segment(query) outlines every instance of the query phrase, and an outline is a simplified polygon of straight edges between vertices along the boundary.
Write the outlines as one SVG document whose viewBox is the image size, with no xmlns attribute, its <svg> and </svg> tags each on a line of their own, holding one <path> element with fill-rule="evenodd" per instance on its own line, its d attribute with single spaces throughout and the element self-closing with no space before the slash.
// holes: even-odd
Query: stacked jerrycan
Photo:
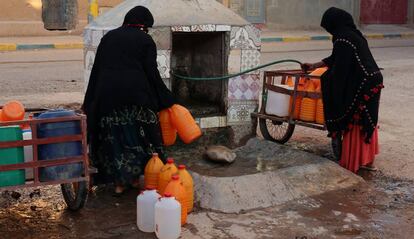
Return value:
<svg viewBox="0 0 414 239">
<path fill-rule="evenodd" d="M 171 179 L 172 179 L 169 183 L 165 189 L 165 194 L 171 194 L 180 203 L 181 207 L 181 225 L 185 225 L 187 218 L 187 212 L 188 214 L 187 207 L 188 207 L 187 200 L 188 194 L 187 196 L 186 190 L 181 181 L 179 175 L 173 175 Z"/>
<path fill-rule="evenodd" d="M 180 237 L 181 229 L 181 214 L 182 208 L 180 203 L 174 198 L 172 194 L 166 193 L 163 197 L 158 200 L 155 205 L 155 231 L 157 238 L 162 239 L 177 239 Z"/>
<path fill-rule="evenodd" d="M 162 162 L 157 153 L 153 153 L 152 157 L 148 162 L 145 168 L 144 175 L 144 183 L 146 188 L 150 187 L 153 188 L 157 189 L 158 187 L 159 175 L 163 166 L 164 166 L 163 162 Z"/>
<path fill-rule="evenodd" d="M 174 163 L 174 159 L 172 158 L 168 158 L 167 161 L 167 163 L 161 168 L 159 176 L 158 185 L 158 192 L 162 195 L 163 195 L 168 184 L 171 180 L 172 176 L 176 174 L 178 171 L 178 170 Z"/>
<path fill-rule="evenodd" d="M 137 198 L 137 225 L 139 229 L 140 230 L 148 233 L 155 232 L 155 205 L 161 196 L 157 193 L 156 188 L 152 187 L 147 187 L 146 190 L 140 193 Z"/>
</svg>

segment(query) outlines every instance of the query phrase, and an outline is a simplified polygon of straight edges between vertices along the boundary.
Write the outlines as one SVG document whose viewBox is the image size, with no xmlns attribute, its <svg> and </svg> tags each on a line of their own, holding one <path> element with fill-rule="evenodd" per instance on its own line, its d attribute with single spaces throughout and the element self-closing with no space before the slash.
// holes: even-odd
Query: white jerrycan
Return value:
<svg viewBox="0 0 414 239">
<path fill-rule="evenodd" d="M 151 188 L 148 188 L 148 189 L 139 194 L 137 198 L 137 225 L 139 230 L 150 233 L 155 231 L 155 218 L 154 220 L 155 205 L 158 200 L 161 196 L 157 193 L 155 189 Z"/>
<path fill-rule="evenodd" d="M 166 193 L 164 197 L 158 200 L 155 206 L 155 231 L 157 238 L 162 239 L 176 239 L 180 237 L 181 231 L 181 206 L 179 202 L 170 194 Z"/>
</svg>

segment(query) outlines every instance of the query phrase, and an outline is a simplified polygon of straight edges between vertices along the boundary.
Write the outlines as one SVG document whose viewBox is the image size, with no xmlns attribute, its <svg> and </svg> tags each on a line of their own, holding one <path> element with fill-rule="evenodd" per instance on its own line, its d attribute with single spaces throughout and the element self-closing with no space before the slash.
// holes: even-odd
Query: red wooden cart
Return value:
<svg viewBox="0 0 414 239">
<path fill-rule="evenodd" d="M 299 119 L 295 119 L 294 116 L 295 108 L 298 97 L 302 97 L 314 99 L 319 99 L 322 97 L 321 93 L 315 92 L 298 91 L 299 82 L 301 78 L 310 79 L 321 79 L 317 76 L 312 76 L 300 70 L 284 70 L 280 71 L 268 71 L 264 72 L 263 89 L 262 94 L 263 94 L 261 106 L 258 112 L 252 113 L 252 117 L 258 118 L 259 129 L 265 139 L 282 144 L 286 143 L 291 137 L 297 125 L 320 130 L 326 130 L 325 124 L 319 124 L 315 122 L 307 122 Z M 284 117 L 268 114 L 266 112 L 267 99 L 269 91 L 277 92 L 291 96 L 292 100 L 288 116 Z M 287 80 L 290 76 L 295 82 L 293 90 L 280 87 L 280 85 L 285 85 Z M 340 148 L 336 145 L 340 142 L 332 141 L 333 152 L 336 158 L 339 158 Z"/>
<path fill-rule="evenodd" d="M 65 117 L 50 119 L 38 119 L 9 122 L 0 122 L 0 127 L 7 126 L 13 126 L 30 125 L 32 133 L 32 140 L 20 140 L 16 141 L 0 142 L 0 149 L 9 148 L 29 146 L 33 146 L 33 161 L 18 164 L 6 165 L 0 165 L 0 172 L 24 169 L 29 169 L 34 170 L 34 179 L 22 185 L 2 187 L 0 189 L 15 189 L 27 187 L 35 187 L 49 185 L 55 185 L 60 184 L 64 199 L 69 209 L 76 211 L 83 207 L 87 199 L 89 188 L 90 174 L 93 171 L 89 169 L 89 164 L 86 131 L 86 116 L 77 114 L 79 115 L 69 117 Z M 82 142 L 82 155 L 74 157 L 69 157 L 50 160 L 38 160 L 38 146 L 42 145 L 60 143 L 65 143 L 68 142 Z M 84 171 L 80 177 L 62 180 L 58 180 L 43 182 L 39 181 L 39 168 L 72 164 L 74 163 L 82 163 Z M 81 128 L 81 133 L 77 135 L 67 135 L 58 137 L 38 138 L 37 133 L 38 124 L 50 123 L 67 122 L 79 121 Z"/>
</svg>

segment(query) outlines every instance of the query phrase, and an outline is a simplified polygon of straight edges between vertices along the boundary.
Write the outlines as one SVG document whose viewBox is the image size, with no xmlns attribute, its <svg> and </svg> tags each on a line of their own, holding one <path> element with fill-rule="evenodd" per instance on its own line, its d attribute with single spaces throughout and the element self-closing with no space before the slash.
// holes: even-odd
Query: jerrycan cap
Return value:
<svg viewBox="0 0 414 239">
<path fill-rule="evenodd" d="M 167 164 L 173 164 L 174 163 L 174 159 L 172 158 L 168 158 L 167 160 Z"/>
<path fill-rule="evenodd" d="M 186 169 L 186 166 L 184 165 L 179 165 L 178 168 L 180 170 Z"/>
<path fill-rule="evenodd" d="M 164 197 L 169 198 L 173 197 L 172 196 L 172 194 L 170 193 L 166 193 L 165 192 Z"/>
<path fill-rule="evenodd" d="M 172 180 L 179 180 L 180 179 L 179 175 L 176 174 L 172 176 Z"/>
<path fill-rule="evenodd" d="M 152 153 L 153 158 L 154 157 L 158 157 L 160 155 L 157 153 Z"/>
<path fill-rule="evenodd" d="M 147 191 L 151 191 L 156 190 L 156 187 L 152 185 L 148 185 L 150 186 L 146 186 L 145 189 Z"/>
</svg>

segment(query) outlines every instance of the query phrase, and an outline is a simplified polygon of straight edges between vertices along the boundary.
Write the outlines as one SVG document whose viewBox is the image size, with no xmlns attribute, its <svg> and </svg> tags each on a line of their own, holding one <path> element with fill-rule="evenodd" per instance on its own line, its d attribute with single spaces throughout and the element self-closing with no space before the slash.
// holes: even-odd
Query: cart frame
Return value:
<svg viewBox="0 0 414 239">
<path fill-rule="evenodd" d="M 49 119 L 37 119 L 8 122 L 0 122 L 0 127 L 9 126 L 14 126 L 29 125 L 32 132 L 32 140 L 19 140 L 3 142 L 0 142 L 0 149 L 29 146 L 33 146 L 33 161 L 16 164 L 0 165 L 0 172 L 17 170 L 30 169 L 34 171 L 34 176 L 33 180 L 26 181 L 26 184 L 13 186 L 0 187 L 1 190 L 6 189 L 10 190 L 22 188 L 61 184 L 63 195 L 69 209 L 75 211 L 81 208 L 86 201 L 90 179 L 90 174 L 94 170 L 90 170 L 88 153 L 86 116 L 84 115 L 78 114 L 74 116 Z M 39 160 L 38 155 L 38 146 L 42 145 L 60 143 L 65 143 L 68 142 L 81 142 L 82 146 L 82 153 L 80 156 L 60 158 L 51 160 Z M 46 167 L 67 165 L 75 163 L 82 163 L 84 171 L 81 177 L 66 179 L 62 180 L 62 179 L 44 182 L 40 182 L 39 177 L 39 168 Z M 68 122 L 78 121 L 80 124 L 81 133 L 74 135 L 68 135 L 56 137 L 38 138 L 37 131 L 39 124 Z M 69 185 L 73 184 L 73 189 L 69 189 Z"/>
</svg>

